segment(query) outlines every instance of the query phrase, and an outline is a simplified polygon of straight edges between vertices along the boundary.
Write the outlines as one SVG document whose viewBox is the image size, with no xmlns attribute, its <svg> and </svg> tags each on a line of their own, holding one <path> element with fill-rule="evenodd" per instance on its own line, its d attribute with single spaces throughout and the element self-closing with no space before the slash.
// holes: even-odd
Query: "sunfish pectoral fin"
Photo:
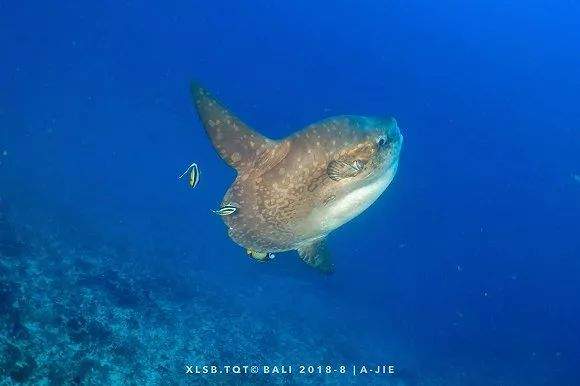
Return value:
<svg viewBox="0 0 580 386">
<path fill-rule="evenodd" d="M 239 170 L 245 167 L 250 167 L 254 166 L 256 157 L 261 154 L 267 154 L 278 145 L 277 141 L 272 140 L 265 137 L 253 130 L 228 110 L 216 99 L 207 91 L 192 81 L 191 86 L 191 92 L 196 109 L 207 133 L 214 146 L 222 159 L 231 166 Z"/>
<path fill-rule="evenodd" d="M 308 244 L 306 244 L 297 249 L 300 257 L 305 263 L 325 273 L 332 273 L 334 270 L 334 266 L 324 238 L 322 238 Z"/>
<path fill-rule="evenodd" d="M 362 170 L 364 166 L 364 162 L 360 160 L 349 161 L 341 160 L 333 160 L 328 164 L 327 169 L 327 174 L 332 180 L 338 181 L 346 178 L 353 177 L 359 174 Z"/>
</svg>

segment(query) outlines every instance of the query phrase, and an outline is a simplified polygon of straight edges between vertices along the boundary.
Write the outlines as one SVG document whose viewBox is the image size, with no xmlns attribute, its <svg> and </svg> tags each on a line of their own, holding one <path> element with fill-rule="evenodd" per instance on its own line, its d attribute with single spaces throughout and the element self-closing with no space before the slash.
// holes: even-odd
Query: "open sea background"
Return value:
<svg viewBox="0 0 580 386">
<path fill-rule="evenodd" d="M 345 1 L 320 2 L 224 1 L 141 1 L 0 1 L 0 384 L 343 384 L 500 386 L 580 385 L 580 41 L 580 3 L 576 1 Z M 337 268 L 333 276 L 320 275 L 301 263 L 294 253 L 279 254 L 272 264 L 255 264 L 227 236 L 222 220 L 209 211 L 217 207 L 235 174 L 216 155 L 193 110 L 188 89 L 189 80 L 197 79 L 242 119 L 268 137 L 281 138 L 319 119 L 338 114 L 395 115 L 405 138 L 398 174 L 390 187 L 370 209 L 330 235 L 329 242 Z M 292 375 L 185 375 L 184 365 L 294 365 Z M 396 375 L 298 375 L 298 365 L 396 365 Z M 176 177 L 194 160 L 201 168 L 201 182 L 194 191 Z"/>
</svg>

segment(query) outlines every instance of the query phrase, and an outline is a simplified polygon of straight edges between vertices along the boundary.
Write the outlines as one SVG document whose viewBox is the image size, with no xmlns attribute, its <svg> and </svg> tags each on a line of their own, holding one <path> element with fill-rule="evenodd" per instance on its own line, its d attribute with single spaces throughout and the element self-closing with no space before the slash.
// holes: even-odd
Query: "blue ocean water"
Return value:
<svg viewBox="0 0 580 386">
<path fill-rule="evenodd" d="M 97 2 L 0 1 L 0 371 L 0 384 L 270 384 L 496 385 L 580 385 L 580 231 L 580 4 L 576 1 L 392 1 L 276 2 L 260 1 Z M 322 275 L 301 263 L 294 252 L 279 254 L 271 264 L 257 264 L 229 239 L 221 219 L 212 213 L 236 174 L 216 155 L 195 113 L 188 90 L 192 78 L 201 83 L 247 123 L 269 138 L 282 138 L 311 123 L 333 115 L 352 114 L 396 117 L 405 140 L 397 175 L 389 188 L 367 211 L 331 234 L 328 242 L 337 268 L 333 275 Z M 259 365 L 259 374 L 187 374 L 186 366 Z M 176 177 L 193 161 L 200 165 L 201 179 L 194 191 Z M 300 374 L 300 365 L 347 367 L 347 374 Z M 351 374 L 352 366 L 395 365 L 395 374 Z M 262 366 L 292 366 L 292 374 L 263 374 Z"/>
</svg>

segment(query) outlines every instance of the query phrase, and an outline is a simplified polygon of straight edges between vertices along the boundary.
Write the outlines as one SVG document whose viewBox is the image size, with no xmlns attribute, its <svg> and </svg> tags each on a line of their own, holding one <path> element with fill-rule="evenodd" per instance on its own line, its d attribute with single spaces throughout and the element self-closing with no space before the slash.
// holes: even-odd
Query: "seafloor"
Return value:
<svg viewBox="0 0 580 386">
<path fill-rule="evenodd" d="M 15 225 L 4 210 L 0 219 L 0 384 L 44 384 L 48 385 L 83 384 L 361 384 L 349 375 L 306 375 L 302 374 L 256 375 L 251 374 L 221 375 L 210 374 L 186 375 L 185 365 L 266 364 L 335 364 L 336 358 L 355 360 L 362 357 L 350 341 L 352 326 L 347 325 L 324 330 L 298 315 L 282 314 L 283 310 L 273 305 L 259 315 L 249 312 L 245 304 L 260 294 L 240 292 L 236 294 L 225 292 L 217 279 L 209 280 L 191 264 L 173 260 L 171 264 L 160 263 L 151 258 L 145 260 L 128 246 L 102 247 L 84 246 L 67 239 L 62 231 L 58 236 Z M 403 371 L 397 375 L 364 380 L 364 384 L 414 385 L 413 376 Z"/>
<path fill-rule="evenodd" d="M 142 245 L 97 237 L 83 239 L 78 236 L 87 232 L 59 227 L 54 224 L 46 228 L 19 224 L 4 206 L 0 211 L 0 385 L 26 384 L 55 385 L 84 384 L 129 385 L 226 384 L 239 385 L 270 384 L 372 384 L 392 386 L 509 385 L 522 384 L 488 371 L 486 377 L 479 377 L 477 366 L 468 371 L 444 358 L 421 361 L 408 343 L 399 344 L 384 322 L 372 327 L 361 312 L 348 305 L 346 311 L 338 311 L 343 302 L 339 295 L 334 299 L 327 293 L 319 293 L 310 281 L 276 276 L 255 278 L 249 277 L 239 285 L 232 285 L 220 266 L 212 272 L 199 268 L 192 253 L 178 253 L 168 250 L 147 251 Z M 357 376 L 337 374 L 299 374 L 297 365 L 374 365 L 377 360 L 397 364 L 397 374 Z M 293 365 L 293 374 L 186 374 L 186 365 Z M 268 295 L 268 286 L 274 286 L 279 299 Z M 348 321 L 340 322 L 344 314 L 350 314 Z M 312 282 L 321 278 L 313 275 Z"/>
</svg>

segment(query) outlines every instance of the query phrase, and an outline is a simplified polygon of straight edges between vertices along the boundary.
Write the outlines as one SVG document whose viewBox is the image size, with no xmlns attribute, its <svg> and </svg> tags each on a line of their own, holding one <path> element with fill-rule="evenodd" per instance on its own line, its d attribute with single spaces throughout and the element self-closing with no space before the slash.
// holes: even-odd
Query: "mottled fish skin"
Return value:
<svg viewBox="0 0 580 386">
<path fill-rule="evenodd" d="M 230 237 L 238 244 L 247 249 L 262 252 L 277 252 L 297 249 L 306 244 L 322 238 L 335 229 L 358 215 L 374 202 L 390 183 L 396 171 L 403 139 L 393 118 L 373 118 L 357 116 L 341 116 L 329 118 L 314 124 L 284 139 L 276 141 L 263 137 L 236 118 L 204 90 L 200 88 L 193 89 L 196 106 L 210 138 L 223 159 L 239 173 L 222 201 L 223 205 L 234 202 L 240 210 L 233 216 L 223 216 Z M 345 170 L 349 172 L 331 179 L 327 169 L 333 160 L 353 166 Z"/>
<path fill-rule="evenodd" d="M 322 216 L 313 218 L 311 214 L 318 208 L 323 207 L 330 197 L 344 195 L 360 186 L 364 185 L 364 180 L 333 181 L 327 174 L 327 165 L 334 159 L 361 157 L 372 164 L 364 175 L 370 179 L 381 165 L 376 144 L 374 132 L 365 132 L 358 129 L 368 122 L 356 117 L 337 117 L 312 125 L 283 141 L 284 145 L 289 149 L 286 155 L 276 166 L 265 171 L 252 169 L 241 171 L 232 186 L 225 195 L 224 202 L 236 201 L 245 211 L 234 218 L 225 218 L 230 237 L 241 245 L 251 245 L 253 250 L 270 251 L 281 251 L 293 249 L 301 243 L 324 235 L 333 230 L 324 227 Z"/>
</svg>

